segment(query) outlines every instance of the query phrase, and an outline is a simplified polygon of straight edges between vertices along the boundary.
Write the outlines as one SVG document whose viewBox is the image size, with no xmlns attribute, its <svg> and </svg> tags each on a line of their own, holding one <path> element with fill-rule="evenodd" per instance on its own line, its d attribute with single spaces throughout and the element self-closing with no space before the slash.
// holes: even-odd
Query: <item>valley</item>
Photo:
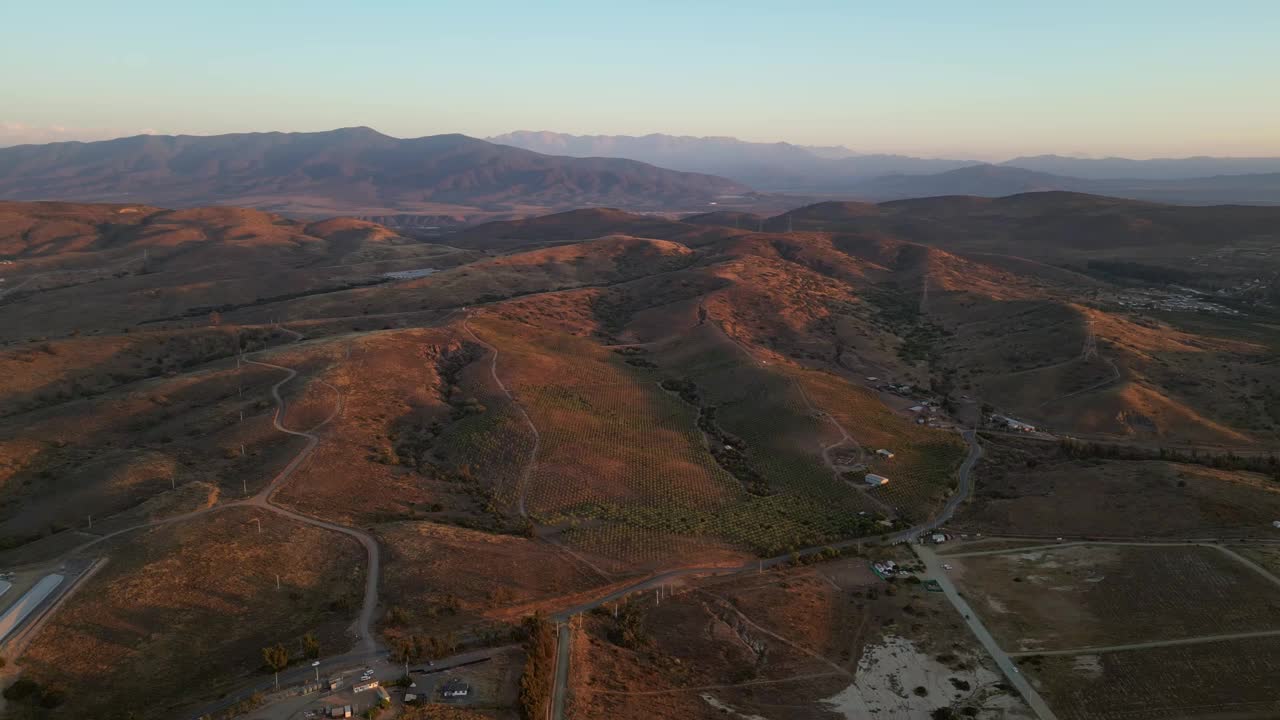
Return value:
<svg viewBox="0 0 1280 720">
<path fill-rule="evenodd" d="M 423 717 L 743 717 L 1106 718 L 1110 701 L 1078 693 L 1081 682 L 1118 696 L 1128 686 L 1158 695 L 1178 683 L 1167 710 L 1207 719 L 1229 704 L 1211 680 L 1183 679 L 1200 652 L 1211 671 L 1261 678 L 1279 596 L 1273 577 L 1280 505 L 1276 268 L 1267 252 L 1280 216 L 1268 208 L 1183 208 L 1059 192 L 996 198 L 934 198 L 895 203 L 823 203 L 762 217 L 727 212 L 644 214 L 595 207 L 487 223 L 429 237 L 355 218 L 304 220 L 247 208 L 2 202 L 0 213 L 0 372 L 0 566 L 31 582 L 50 573 L 72 576 L 0 650 L 12 717 L 287 718 L 340 702 L 369 707 L 377 693 L 354 690 L 357 676 L 378 679 L 400 707 L 417 686 L 434 688 Z M 475 697 L 445 708 L 436 692 L 444 679 L 471 682 Z M 1241 701 L 1235 717 L 1268 717 L 1275 705 L 1264 688 Z M 1240 258 L 1186 278 L 1176 269 L 1208 254 Z"/>
</svg>

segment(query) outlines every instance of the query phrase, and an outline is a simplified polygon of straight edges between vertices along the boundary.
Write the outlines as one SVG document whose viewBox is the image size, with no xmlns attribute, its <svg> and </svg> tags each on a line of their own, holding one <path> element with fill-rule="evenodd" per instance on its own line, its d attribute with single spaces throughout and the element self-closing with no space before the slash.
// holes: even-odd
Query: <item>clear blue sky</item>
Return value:
<svg viewBox="0 0 1280 720">
<path fill-rule="evenodd" d="M 1130 155 L 1280 154 L 1280 4 L 1277 0 L 1016 2 L 943 0 L 894 3 L 845 1 L 517 2 L 325 2 L 12 0 L 0 13 L 0 140 L 95 137 L 144 131 L 215 133 L 260 130 L 316 130 L 363 124 L 400 137 L 456 131 L 479 137 L 523 128 L 588 133 L 731 135 L 747 139 L 847 145 L 855 149 L 994 158 L 1044 152 Z"/>
</svg>

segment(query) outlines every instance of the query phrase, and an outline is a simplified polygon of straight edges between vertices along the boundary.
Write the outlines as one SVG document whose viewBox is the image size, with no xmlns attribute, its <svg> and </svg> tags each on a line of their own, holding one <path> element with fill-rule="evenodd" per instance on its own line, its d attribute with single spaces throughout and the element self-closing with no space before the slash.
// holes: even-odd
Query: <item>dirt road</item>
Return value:
<svg viewBox="0 0 1280 720">
<path fill-rule="evenodd" d="M 293 520 L 343 534 L 356 540 L 365 548 L 367 559 L 366 580 L 362 609 L 351 629 L 358 641 L 353 653 L 365 655 L 381 651 L 372 630 L 377 604 L 377 589 L 381 563 L 380 550 L 375 539 L 364 531 L 311 517 L 274 503 L 273 496 L 278 490 L 311 455 L 320 440 L 316 432 L 338 415 L 342 407 L 342 397 L 335 387 L 326 385 L 334 390 L 337 401 L 331 413 L 315 427 L 304 431 L 294 430 L 283 425 L 286 404 L 279 389 L 297 376 L 297 372 L 290 368 L 247 358 L 245 362 L 285 372 L 286 376 L 272 386 L 271 392 L 276 405 L 273 424 L 278 431 L 306 439 L 306 444 L 270 482 L 255 494 L 247 498 L 124 528 L 91 540 L 72 549 L 63 556 L 63 560 L 76 556 L 106 541 L 134 531 L 157 528 L 193 519 L 234 507 L 255 507 L 287 517 Z M 298 341 L 305 339 L 300 333 L 286 328 L 280 328 Z"/>
<path fill-rule="evenodd" d="M 529 460 L 526 464 L 519 481 L 521 486 L 517 490 L 517 503 L 518 511 L 522 518 L 528 518 L 526 506 L 526 496 L 530 478 L 536 466 L 541 440 L 538 430 L 522 404 L 517 401 L 514 396 L 500 378 L 497 372 L 497 360 L 500 353 L 496 347 L 479 338 L 470 327 L 468 323 L 469 316 L 465 316 L 461 324 L 464 329 L 476 342 L 489 350 L 491 354 L 490 373 L 492 378 L 507 398 L 520 413 L 533 435 L 534 441 Z"/>
</svg>

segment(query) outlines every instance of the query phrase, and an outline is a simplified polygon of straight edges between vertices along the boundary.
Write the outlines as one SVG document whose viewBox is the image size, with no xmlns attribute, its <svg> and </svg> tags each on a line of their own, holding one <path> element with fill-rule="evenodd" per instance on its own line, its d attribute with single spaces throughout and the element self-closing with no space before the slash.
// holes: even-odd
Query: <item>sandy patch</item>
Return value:
<svg viewBox="0 0 1280 720">
<path fill-rule="evenodd" d="M 1000 679 L 995 673 L 976 663 L 971 663 L 971 669 L 954 670 L 918 650 L 912 640 L 889 635 L 882 644 L 868 647 L 858 665 L 853 684 L 834 696 L 825 699 L 821 702 L 848 720 L 864 720 L 875 717 L 927 717 L 935 708 L 961 701 L 994 713 L 999 717 L 1017 718 L 1030 717 L 1018 698 L 1008 696 L 992 687 Z"/>
</svg>

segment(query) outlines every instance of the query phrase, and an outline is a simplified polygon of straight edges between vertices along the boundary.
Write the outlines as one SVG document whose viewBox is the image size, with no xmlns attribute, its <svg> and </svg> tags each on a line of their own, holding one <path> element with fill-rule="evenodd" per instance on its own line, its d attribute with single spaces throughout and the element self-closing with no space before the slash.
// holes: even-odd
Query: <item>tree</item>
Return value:
<svg viewBox="0 0 1280 720">
<path fill-rule="evenodd" d="M 556 649 L 556 634 L 554 626 L 539 614 L 528 618 L 524 621 L 526 661 L 525 668 L 520 680 L 520 691 L 519 698 L 523 717 L 527 720 L 534 720 L 543 716 L 551 693 L 552 676 L 554 669 Z"/>
<path fill-rule="evenodd" d="M 289 654 L 287 649 L 283 645 L 279 643 L 273 646 L 264 647 L 262 651 L 263 658 L 265 665 L 275 673 L 275 684 L 278 689 L 278 675 L 279 671 L 287 667 L 289 663 Z"/>
<path fill-rule="evenodd" d="M 303 640 L 304 655 L 309 659 L 317 659 L 320 655 L 320 646 L 318 638 L 314 632 L 309 632 L 304 635 Z"/>
</svg>

